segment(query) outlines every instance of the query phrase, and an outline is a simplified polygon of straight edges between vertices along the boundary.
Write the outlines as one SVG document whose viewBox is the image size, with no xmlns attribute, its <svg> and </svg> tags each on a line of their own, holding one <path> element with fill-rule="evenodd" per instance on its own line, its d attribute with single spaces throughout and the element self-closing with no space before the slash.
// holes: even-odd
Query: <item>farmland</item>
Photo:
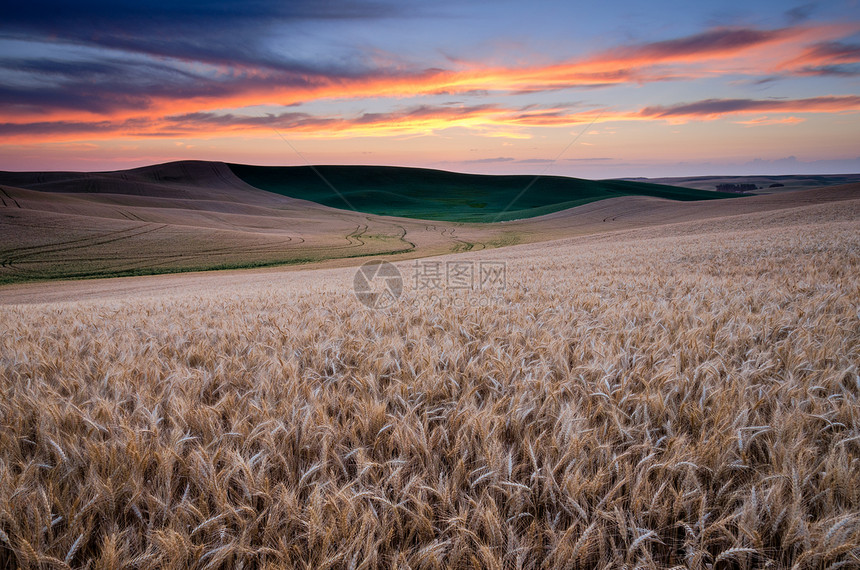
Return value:
<svg viewBox="0 0 860 570">
<path fill-rule="evenodd" d="M 790 193 L 771 196 L 718 199 L 719 193 L 629 182 L 595 181 L 548 177 L 537 180 L 532 177 L 476 176 L 414 169 L 377 168 L 350 182 L 340 179 L 353 172 L 349 167 L 318 167 L 329 183 L 336 182 L 355 210 L 347 208 L 338 195 L 310 170 L 288 169 L 291 196 L 259 189 L 236 176 L 229 165 L 215 162 L 183 161 L 124 171 L 101 173 L 38 172 L 32 173 L 0 172 L 0 284 L 190 272 L 202 270 L 354 264 L 375 255 L 395 260 L 470 251 L 705 218 L 794 207 L 804 203 L 851 199 L 850 185 L 818 190 L 814 194 Z M 285 180 L 282 168 L 250 169 L 268 177 L 260 183 Z M 514 216 L 519 219 L 489 223 L 455 221 L 476 216 L 485 222 Z M 375 179 L 378 190 L 364 193 Z M 427 171 L 432 175 L 429 182 L 420 182 Z M 468 198 L 472 206 L 453 203 Z M 397 191 L 398 200 L 385 200 Z"/>
<path fill-rule="evenodd" d="M 376 312 L 361 305 L 351 291 L 355 268 L 268 269 L 10 286 L 2 289 L 0 357 L 0 567 L 295 567 L 530 568 L 561 567 L 848 568 L 860 561 L 860 326 L 860 200 L 843 200 L 676 221 L 434 258 L 445 261 L 506 263 L 507 284 L 487 309 L 425 302 L 409 281 L 412 261 L 397 262 L 407 284 L 397 306 Z"/>
</svg>

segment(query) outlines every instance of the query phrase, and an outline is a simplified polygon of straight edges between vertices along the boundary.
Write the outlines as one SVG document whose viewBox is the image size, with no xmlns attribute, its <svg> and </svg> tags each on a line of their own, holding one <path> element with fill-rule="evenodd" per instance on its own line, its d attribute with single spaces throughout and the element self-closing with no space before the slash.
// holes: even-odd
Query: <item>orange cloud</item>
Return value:
<svg viewBox="0 0 860 570">
<path fill-rule="evenodd" d="M 437 106 L 423 105 L 386 113 L 367 113 L 355 116 L 331 115 L 316 115 L 300 112 L 289 112 L 254 116 L 229 113 L 198 112 L 167 116 L 149 121 L 134 119 L 115 121 L 65 121 L 12 124 L 0 124 L 0 135 L 8 142 L 26 142 L 76 140 L 103 140 L 121 137 L 142 138 L 159 138 L 233 136 L 255 133 L 273 134 L 273 130 L 305 138 L 329 138 L 408 135 L 435 133 L 446 129 L 459 128 L 487 137 L 530 138 L 527 128 L 568 126 L 592 121 L 600 111 L 573 111 L 569 108 L 533 109 L 511 108 L 493 104 L 467 106 Z M 629 114 L 612 114 L 604 112 L 604 119 L 630 120 Z"/>
<path fill-rule="evenodd" d="M 407 110 L 357 116 L 317 116 L 299 112 L 259 117 L 226 114 L 211 110 L 268 105 L 289 105 L 321 99 L 412 98 L 443 93 L 495 92 L 504 94 L 674 80 L 728 73 L 789 73 L 806 74 L 849 64 L 860 58 L 860 48 L 836 41 L 857 26 L 833 25 L 760 30 L 741 28 L 719 28 L 678 39 L 617 48 L 556 64 L 506 68 L 459 63 L 457 69 L 442 69 L 377 71 L 351 77 L 338 77 L 317 73 L 286 77 L 275 71 L 241 65 L 210 79 L 213 85 L 178 98 L 164 92 L 142 96 L 126 109 L 120 94 L 104 96 L 111 105 L 102 113 L 95 109 L 31 109 L 24 106 L 0 119 L 0 133 L 6 141 L 61 141 L 88 139 L 208 136 L 280 129 L 304 136 L 378 136 L 436 132 L 445 128 L 460 127 L 489 136 L 525 137 L 527 128 L 569 126 L 591 121 L 599 111 L 573 111 L 568 108 L 526 110 L 494 105 L 477 105 L 461 107 L 415 106 Z M 651 106 L 635 111 L 604 110 L 601 121 L 714 119 L 728 114 L 799 113 L 858 111 L 858 96 L 837 96 L 787 100 L 711 99 L 690 103 Z"/>
<path fill-rule="evenodd" d="M 796 75 L 835 75 L 839 76 L 854 75 L 860 75 L 860 48 L 860 44 L 849 44 L 838 41 L 827 41 L 817 43 L 804 49 L 799 55 L 784 62 L 779 66 L 779 71 Z"/>
<path fill-rule="evenodd" d="M 725 115 L 770 112 L 775 113 L 827 113 L 860 111 L 860 96 L 849 95 L 847 96 L 825 96 L 802 99 L 766 99 L 762 100 L 746 99 L 711 99 L 668 106 L 653 106 L 647 107 L 638 112 L 637 116 L 644 118 L 675 119 L 682 118 L 695 118 L 714 119 Z"/>
<path fill-rule="evenodd" d="M 742 121 L 735 121 L 736 124 L 745 125 L 749 127 L 775 125 L 782 124 L 791 125 L 803 122 L 805 119 L 792 116 L 786 117 L 772 117 L 764 116 Z"/>
<path fill-rule="evenodd" d="M 103 107 L 71 109 L 60 104 L 68 99 L 68 86 L 54 94 L 39 93 L 39 101 L 50 101 L 37 107 L 26 104 L 7 106 L 5 120 L 20 122 L 66 121 L 79 122 L 108 117 L 114 121 L 188 113 L 211 109 L 238 108 L 261 105 L 289 105 L 316 100 L 391 97 L 407 98 L 446 93 L 457 94 L 480 92 L 515 93 L 536 92 L 575 88 L 593 88 L 619 84 L 682 80 L 731 73 L 761 75 L 797 72 L 805 74 L 812 63 L 819 68 L 853 61 L 854 49 L 835 41 L 858 29 L 847 24 L 762 30 L 743 28 L 717 28 L 682 38 L 616 48 L 555 64 L 518 67 L 494 67 L 460 63 L 453 69 L 380 69 L 348 76 L 336 76 L 318 72 L 286 71 L 254 66 L 246 62 L 204 77 L 192 77 L 194 84 L 181 97 L 168 90 L 130 94 L 125 86 L 116 87 L 117 93 L 111 95 L 109 86 L 100 86 L 99 96 Z"/>
<path fill-rule="evenodd" d="M 437 133 L 450 128 L 460 128 L 482 136 L 516 138 L 530 138 L 530 129 L 582 125 L 598 120 L 602 122 L 633 121 L 656 121 L 685 122 L 689 120 L 715 120 L 726 116 L 756 114 L 760 117 L 736 123 L 752 126 L 799 123 L 805 119 L 792 116 L 772 118 L 761 114 L 838 113 L 860 111 L 860 96 L 825 96 L 801 99 L 710 99 L 665 106 L 650 106 L 634 111 L 621 111 L 610 109 L 577 110 L 565 107 L 540 109 L 504 107 L 496 104 L 447 106 L 423 105 L 386 113 L 366 113 L 354 116 L 332 115 L 314 115 L 302 112 L 289 112 L 256 116 L 228 113 L 198 112 L 167 116 L 151 120 L 131 119 L 116 121 L 65 121 L 18 124 L 0 124 L 0 136 L 10 142 L 63 141 L 87 139 L 104 140 L 120 137 L 143 138 L 162 138 L 232 136 L 260 133 L 272 134 L 273 130 L 304 138 L 327 138 L 393 136 Z"/>
</svg>

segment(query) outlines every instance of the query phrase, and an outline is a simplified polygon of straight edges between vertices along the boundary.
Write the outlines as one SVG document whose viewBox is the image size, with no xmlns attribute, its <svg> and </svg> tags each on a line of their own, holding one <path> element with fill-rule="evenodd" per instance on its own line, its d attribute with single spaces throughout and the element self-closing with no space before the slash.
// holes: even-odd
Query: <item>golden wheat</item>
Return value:
<svg viewBox="0 0 860 570">
<path fill-rule="evenodd" d="M 507 249 L 456 258 L 507 260 L 509 287 L 491 309 L 422 304 L 410 287 L 396 307 L 382 311 L 364 309 L 350 291 L 351 270 L 338 270 L 304 288 L 267 283 L 148 297 L 0 307 L 0 567 L 122 568 L 592 568 L 631 567 L 744 568 L 860 568 L 860 225 L 850 211 L 829 222 L 792 214 L 752 231 L 744 218 L 702 229 L 693 227 Z"/>
</svg>

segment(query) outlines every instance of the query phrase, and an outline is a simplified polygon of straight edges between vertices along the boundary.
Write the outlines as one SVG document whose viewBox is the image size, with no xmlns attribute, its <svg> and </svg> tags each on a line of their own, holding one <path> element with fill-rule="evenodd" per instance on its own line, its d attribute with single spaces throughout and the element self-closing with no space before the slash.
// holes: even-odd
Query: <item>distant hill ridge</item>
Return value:
<svg viewBox="0 0 860 570">
<path fill-rule="evenodd" d="M 383 166 L 309 166 L 275 167 L 228 164 L 233 173 L 246 183 L 260 189 L 341 209 L 353 209 L 364 213 L 454 222 L 494 222 L 534 217 L 613 197 L 626 196 L 648 196 L 680 201 L 692 201 L 734 198 L 734 194 L 623 180 L 590 180 L 558 176 L 508 175 L 482 175 L 418 168 Z"/>
<path fill-rule="evenodd" d="M 0 183 L 47 192 L 72 193 L 142 195 L 161 198 L 213 199 L 229 202 L 270 202 L 262 194 L 300 199 L 335 208 L 373 214 L 441 221 L 486 223 L 536 217 L 605 199 L 622 196 L 647 196 L 679 201 L 692 201 L 734 198 L 736 194 L 625 180 L 590 180 L 559 176 L 469 174 L 429 169 L 391 166 L 337 166 L 331 165 L 272 167 L 201 161 L 178 161 L 124 170 L 105 172 L 0 172 Z M 251 199 L 250 193 L 259 193 Z"/>
</svg>

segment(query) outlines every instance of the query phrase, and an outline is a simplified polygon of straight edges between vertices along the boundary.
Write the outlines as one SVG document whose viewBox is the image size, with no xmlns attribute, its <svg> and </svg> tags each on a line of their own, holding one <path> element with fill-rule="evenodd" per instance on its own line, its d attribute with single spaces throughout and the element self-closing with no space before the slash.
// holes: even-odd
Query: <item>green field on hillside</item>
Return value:
<svg viewBox="0 0 860 570">
<path fill-rule="evenodd" d="M 229 164 L 230 169 L 245 182 L 260 189 L 343 209 L 352 209 L 366 213 L 455 222 L 491 222 L 527 218 L 554 212 L 607 198 L 628 195 L 650 196 L 682 201 L 692 201 L 737 197 L 732 194 L 621 180 L 589 180 L 556 176 L 536 177 L 524 175 L 478 175 L 417 168 L 374 166 L 328 166 L 272 167 Z"/>
</svg>

